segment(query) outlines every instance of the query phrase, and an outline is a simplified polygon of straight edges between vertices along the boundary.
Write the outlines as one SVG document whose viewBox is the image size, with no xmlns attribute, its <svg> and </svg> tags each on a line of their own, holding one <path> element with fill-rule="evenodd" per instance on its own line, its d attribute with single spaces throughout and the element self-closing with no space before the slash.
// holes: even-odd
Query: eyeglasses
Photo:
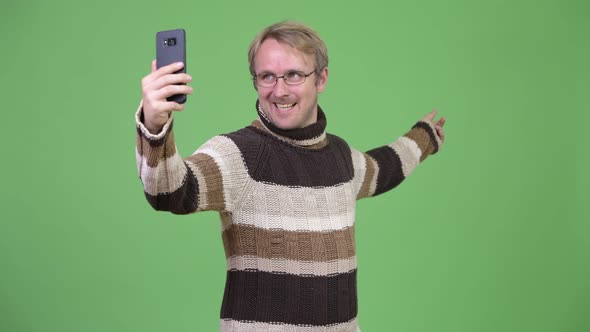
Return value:
<svg viewBox="0 0 590 332">
<path fill-rule="evenodd" d="M 302 71 L 289 71 L 283 75 L 279 76 L 275 74 L 267 72 L 260 73 L 253 77 L 253 79 L 259 87 L 268 87 L 266 88 L 274 87 L 277 83 L 279 78 L 282 78 L 286 84 L 291 86 L 295 85 L 299 85 L 305 82 L 306 78 L 316 72 L 315 70 L 307 74 Z"/>
</svg>

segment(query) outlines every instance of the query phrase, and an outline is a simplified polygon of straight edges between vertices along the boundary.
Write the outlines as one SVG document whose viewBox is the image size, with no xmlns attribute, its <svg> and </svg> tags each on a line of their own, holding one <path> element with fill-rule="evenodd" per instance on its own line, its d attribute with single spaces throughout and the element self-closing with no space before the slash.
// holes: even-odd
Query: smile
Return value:
<svg viewBox="0 0 590 332">
<path fill-rule="evenodd" d="M 279 104 L 275 103 L 275 105 L 278 109 L 283 110 L 290 110 L 292 107 L 296 105 L 296 103 L 286 104 Z"/>
</svg>

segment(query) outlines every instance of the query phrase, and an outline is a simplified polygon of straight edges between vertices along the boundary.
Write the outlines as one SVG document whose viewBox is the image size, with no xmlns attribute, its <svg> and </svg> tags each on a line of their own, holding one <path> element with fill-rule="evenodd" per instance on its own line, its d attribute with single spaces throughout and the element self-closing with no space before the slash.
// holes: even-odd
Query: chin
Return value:
<svg viewBox="0 0 590 332">
<path fill-rule="evenodd" d="M 275 126 L 281 129 L 286 130 L 296 129 L 302 127 L 297 124 L 292 122 L 293 121 L 273 121 L 271 120 L 274 126 Z"/>
<path fill-rule="evenodd" d="M 314 122 L 302 115 L 303 110 L 299 104 L 298 104 L 292 109 L 286 112 L 277 111 L 274 106 L 272 102 L 262 107 L 262 109 L 266 114 L 270 122 L 276 127 L 285 130 L 289 130 L 303 128 Z M 265 109 L 270 111 L 269 112 L 265 112 Z"/>
</svg>

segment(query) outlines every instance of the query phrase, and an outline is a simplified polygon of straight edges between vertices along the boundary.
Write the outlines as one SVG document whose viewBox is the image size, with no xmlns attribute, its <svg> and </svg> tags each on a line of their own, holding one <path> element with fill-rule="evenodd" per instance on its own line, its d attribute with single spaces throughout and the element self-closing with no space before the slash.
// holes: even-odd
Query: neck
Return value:
<svg viewBox="0 0 590 332">
<path fill-rule="evenodd" d="M 317 109 L 317 120 L 313 123 L 303 128 L 289 129 L 282 129 L 275 126 L 271 123 L 261 109 L 258 100 L 256 106 L 258 113 L 259 119 L 254 122 L 253 125 L 270 133 L 280 139 L 294 145 L 309 147 L 307 146 L 315 146 L 325 140 L 326 136 L 325 130 L 327 122 L 324 112 L 318 104 Z"/>
</svg>

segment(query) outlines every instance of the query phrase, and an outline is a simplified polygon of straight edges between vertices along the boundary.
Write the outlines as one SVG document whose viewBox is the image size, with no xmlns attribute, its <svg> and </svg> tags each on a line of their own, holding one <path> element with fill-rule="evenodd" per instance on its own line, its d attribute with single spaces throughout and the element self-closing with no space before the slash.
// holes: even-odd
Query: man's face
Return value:
<svg viewBox="0 0 590 332">
<path fill-rule="evenodd" d="M 281 77 L 274 87 L 257 87 L 259 101 L 263 112 L 272 124 L 282 129 L 292 129 L 305 127 L 317 121 L 317 104 L 318 94 L 324 90 L 327 82 L 328 71 L 326 67 L 319 74 L 315 73 L 306 78 L 305 82 L 299 85 L 287 85 Z M 313 57 L 306 54 L 288 45 L 280 43 L 274 39 L 267 39 L 261 45 L 254 60 L 256 74 L 269 73 L 279 76 L 291 71 L 300 71 L 308 74 L 315 70 Z"/>
</svg>

